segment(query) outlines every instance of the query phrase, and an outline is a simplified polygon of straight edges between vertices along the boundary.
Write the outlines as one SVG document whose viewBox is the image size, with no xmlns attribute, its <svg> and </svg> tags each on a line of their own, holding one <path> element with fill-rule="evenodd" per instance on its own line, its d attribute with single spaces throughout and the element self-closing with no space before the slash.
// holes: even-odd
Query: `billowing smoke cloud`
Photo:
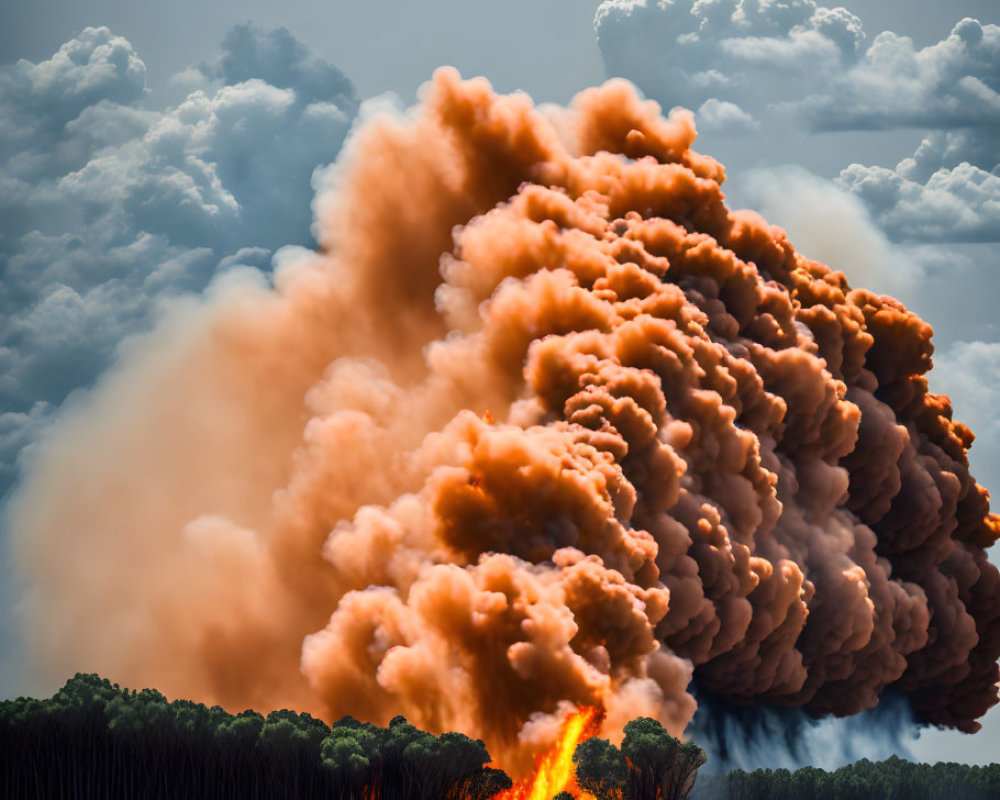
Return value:
<svg viewBox="0 0 1000 800">
<path fill-rule="evenodd" d="M 696 710 L 689 686 L 726 703 L 800 708 L 812 716 L 849 715 L 874 707 L 887 687 L 905 695 L 919 720 L 969 731 L 995 701 L 1000 649 L 1000 575 L 984 554 L 1000 527 L 967 467 L 970 430 L 951 419 L 949 400 L 927 391 L 932 329 L 895 300 L 850 287 L 844 276 L 796 252 L 783 232 L 755 214 L 725 208 L 720 164 L 691 150 L 696 131 L 687 111 L 665 118 L 623 81 L 581 93 L 569 109 L 536 110 L 526 96 L 496 96 L 485 82 L 442 70 L 408 115 L 373 114 L 351 140 L 318 207 L 321 253 L 285 250 L 270 285 L 248 270 L 216 280 L 206 301 L 179 306 L 61 421 L 41 447 L 14 509 L 20 558 L 28 586 L 24 601 L 35 675 L 55 681 L 76 669 L 236 708 L 293 706 L 334 718 L 348 713 L 382 723 L 399 713 L 429 730 L 458 729 L 483 738 L 500 762 L 517 772 L 550 737 L 565 703 L 601 705 L 610 737 L 632 716 L 650 715 L 681 735 Z"/>
<path fill-rule="evenodd" d="M 955 399 L 955 408 L 976 432 L 976 446 L 974 452 L 978 459 L 977 469 L 991 476 L 1000 475 L 1000 422 L 996 414 L 1000 397 L 1000 342 L 960 341 L 952 344 L 936 358 L 937 366 L 932 376 L 932 389 L 947 389 Z"/>
<path fill-rule="evenodd" d="M 921 299 L 919 290 L 924 283 L 925 272 L 944 272 L 944 268 L 924 267 L 918 253 L 893 245 L 871 216 L 860 199 L 842 191 L 833 182 L 824 180 L 799 167 L 786 166 L 772 169 L 758 168 L 734 175 L 728 186 L 730 198 L 738 197 L 739 203 L 756 210 L 770 221 L 780 225 L 801 250 L 825 264 L 849 270 L 852 280 L 879 294 L 888 294 L 904 300 L 908 305 Z M 954 256 L 950 254 L 948 265 L 954 271 Z M 850 236 L 841 235 L 844 229 L 852 230 Z"/>
</svg>

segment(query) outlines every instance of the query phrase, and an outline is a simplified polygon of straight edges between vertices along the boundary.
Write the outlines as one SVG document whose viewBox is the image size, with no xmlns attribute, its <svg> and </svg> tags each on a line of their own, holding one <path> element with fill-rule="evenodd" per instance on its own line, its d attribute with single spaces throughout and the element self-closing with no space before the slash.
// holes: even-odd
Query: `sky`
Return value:
<svg viewBox="0 0 1000 800">
<path fill-rule="evenodd" d="M 246 266 L 266 270 L 283 246 L 311 246 L 312 196 L 366 102 L 389 93 L 408 106 L 437 66 L 454 65 L 464 76 L 485 75 L 499 92 L 526 91 L 537 102 L 565 103 L 579 90 L 619 75 L 667 109 L 681 104 L 697 112 L 698 148 L 726 164 L 729 205 L 754 208 L 786 229 L 799 251 L 845 272 L 852 284 L 896 295 L 934 326 L 936 350 L 931 386 L 952 396 L 957 414 L 978 436 L 969 458 L 981 484 L 1000 492 L 1000 331 L 993 318 L 1000 277 L 1000 15 L 994 0 L 874 0 L 827 8 L 810 1 L 745 3 L 735 22 L 736 0 L 614 0 L 600 4 L 569 0 L 511 0 L 507 3 L 336 1 L 161 3 L 106 0 L 6 0 L 0 12 L 0 491 L 9 496 L 46 427 L 90 388 L 133 335 L 150 329 L 170 298 L 203 292 L 219 275 Z M 976 737 L 927 730 L 911 748 L 923 760 L 993 761 L 1000 730 L 1000 713 L 993 711 Z M 17 637 L 10 613 L 3 626 L 0 692 L 16 695 Z M 13 581 L 0 581 L 0 603 L 11 613 L 17 600 Z"/>
</svg>

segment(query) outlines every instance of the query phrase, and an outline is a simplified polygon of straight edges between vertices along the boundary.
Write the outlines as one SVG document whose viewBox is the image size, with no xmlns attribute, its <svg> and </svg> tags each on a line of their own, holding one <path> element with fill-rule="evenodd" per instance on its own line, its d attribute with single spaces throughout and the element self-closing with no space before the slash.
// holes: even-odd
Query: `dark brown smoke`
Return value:
<svg viewBox="0 0 1000 800">
<path fill-rule="evenodd" d="M 286 255 L 269 288 L 246 274 L 220 281 L 206 301 L 177 308 L 63 421 L 43 446 L 16 501 L 17 538 L 25 580 L 25 622 L 35 673 L 54 681 L 77 669 L 232 708 L 293 706 L 334 719 L 348 713 L 383 725 L 397 713 L 434 732 L 454 728 L 485 739 L 493 755 L 516 773 L 549 743 L 568 704 L 600 706 L 612 738 L 632 716 L 654 716 L 679 736 L 696 710 L 689 682 L 730 703 L 803 707 L 810 715 L 849 715 L 876 705 L 887 686 L 906 694 L 920 720 L 970 731 L 996 700 L 1000 643 L 1000 575 L 984 554 L 1000 527 L 966 465 L 972 435 L 926 387 L 932 351 L 930 327 L 893 299 L 850 288 L 844 276 L 795 252 L 782 230 L 724 205 L 722 166 L 690 149 L 696 135 L 690 113 L 662 114 L 621 81 L 586 91 L 567 110 L 536 110 L 526 96 L 497 96 L 486 83 L 441 70 L 408 118 L 377 114 L 355 135 L 338 167 L 337 188 L 319 199 L 322 253 Z"/>
</svg>

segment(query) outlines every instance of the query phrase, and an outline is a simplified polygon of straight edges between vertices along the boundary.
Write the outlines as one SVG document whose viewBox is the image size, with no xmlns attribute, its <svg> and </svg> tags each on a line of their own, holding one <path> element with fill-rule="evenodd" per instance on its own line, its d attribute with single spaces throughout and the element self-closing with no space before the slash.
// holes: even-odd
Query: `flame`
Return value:
<svg viewBox="0 0 1000 800">
<path fill-rule="evenodd" d="M 534 774 L 527 779 L 515 783 L 513 787 L 497 796 L 498 800 L 550 800 L 561 791 L 568 791 L 580 800 L 594 800 L 594 796 L 576 787 L 573 755 L 579 743 L 597 734 L 602 716 L 599 709 L 594 707 L 583 707 L 566 716 L 560 727 L 559 740 L 549 751 L 539 758 Z"/>
<path fill-rule="evenodd" d="M 850 286 L 844 276 L 796 252 L 782 231 L 751 212 L 726 209 L 722 165 L 689 149 L 696 135 L 689 111 L 663 116 L 623 81 L 584 91 L 564 113 L 534 108 L 526 95 L 496 96 L 486 82 L 438 71 L 417 109 L 400 118 L 376 114 L 355 133 L 329 189 L 317 197 L 318 254 L 281 257 L 270 282 L 229 275 L 197 303 L 182 302 L 47 434 L 8 508 L 23 594 L 19 606 L 32 684 L 49 687 L 77 669 L 236 711 L 293 708 L 333 722 L 347 715 L 385 725 L 399 713 L 420 728 L 474 735 L 512 774 L 528 774 L 537 751 L 557 739 L 561 702 L 605 707 L 610 731 L 646 715 L 679 735 L 696 713 L 691 680 L 729 707 L 802 705 L 810 716 L 846 716 L 870 707 L 890 684 L 908 695 L 917 720 L 972 732 L 996 700 L 1000 643 L 1000 573 L 986 556 L 1000 529 L 967 465 L 972 432 L 954 421 L 949 400 L 927 390 L 933 330 L 900 302 Z M 554 788 L 556 753 L 537 791 Z"/>
</svg>

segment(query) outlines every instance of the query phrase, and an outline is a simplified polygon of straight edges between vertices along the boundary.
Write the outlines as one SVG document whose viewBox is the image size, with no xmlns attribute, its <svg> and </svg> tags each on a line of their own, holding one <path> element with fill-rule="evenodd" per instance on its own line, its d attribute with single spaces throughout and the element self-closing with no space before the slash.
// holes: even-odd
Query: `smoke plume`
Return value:
<svg viewBox="0 0 1000 800">
<path fill-rule="evenodd" d="M 410 115 L 374 114 L 353 136 L 317 209 L 321 253 L 284 250 L 270 286 L 250 272 L 228 274 L 201 303 L 174 308 L 58 426 L 40 449 L 14 509 L 32 671 L 45 681 L 81 670 L 236 709 L 294 707 L 334 719 L 349 714 L 384 725 L 397 713 L 431 732 L 455 729 L 483 738 L 494 756 L 515 774 L 549 743 L 568 704 L 598 706 L 606 713 L 602 735 L 620 739 L 623 722 L 645 714 L 681 736 L 697 709 L 688 685 L 729 704 L 801 708 L 811 716 L 848 715 L 876 706 L 887 686 L 906 696 L 918 720 L 971 732 L 996 698 L 1000 644 L 1000 572 L 985 557 L 1000 528 L 966 463 L 971 431 L 952 419 L 949 399 L 927 392 L 932 330 L 898 301 L 849 286 L 845 277 L 795 251 L 782 230 L 724 204 L 722 165 L 691 150 L 696 133 L 689 112 L 662 114 L 620 80 L 581 93 L 568 109 L 536 109 L 526 95 L 497 96 L 482 79 L 464 82 L 448 69 L 439 71 Z"/>
<path fill-rule="evenodd" d="M 709 774 L 724 774 L 732 770 L 785 769 L 794 771 L 805 766 L 833 771 L 864 758 L 874 762 L 895 757 L 913 761 L 922 760 L 913 753 L 914 742 L 921 737 L 921 726 L 916 721 L 909 702 L 904 695 L 889 687 L 881 696 L 877 706 L 846 718 L 812 717 L 800 707 L 772 705 L 737 706 L 715 696 L 697 690 L 697 680 L 690 688 L 698 702 L 698 710 L 684 733 L 706 751 L 709 760 L 703 771 Z"/>
</svg>

